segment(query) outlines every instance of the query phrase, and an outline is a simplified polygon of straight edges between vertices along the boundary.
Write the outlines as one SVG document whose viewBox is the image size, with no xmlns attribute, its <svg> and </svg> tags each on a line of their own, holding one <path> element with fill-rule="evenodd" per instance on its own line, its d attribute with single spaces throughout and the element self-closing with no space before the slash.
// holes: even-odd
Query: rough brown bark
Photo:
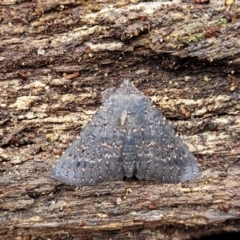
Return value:
<svg viewBox="0 0 240 240">
<path fill-rule="evenodd" d="M 200 5 L 189 3 L 164 4 L 144 2 L 140 4 L 132 4 L 127 1 L 60 1 L 29 1 L 3 0 L 0 4 L 1 9 L 0 26 L 0 83 L 1 87 L 0 106 L 0 239 L 172 239 L 188 239 L 219 232 L 240 231 L 240 104 L 239 75 L 240 37 L 239 7 L 238 3 L 217 4 L 215 0 L 210 4 Z M 50 169 L 61 153 L 75 137 L 94 112 L 100 106 L 101 90 L 120 84 L 124 76 L 130 77 L 138 88 L 151 98 L 166 117 L 172 121 L 174 127 L 188 145 L 197 158 L 202 171 L 201 177 L 186 183 L 173 185 L 133 180 L 105 183 L 95 187 L 84 187 L 79 189 L 62 184 L 49 178 Z"/>
</svg>

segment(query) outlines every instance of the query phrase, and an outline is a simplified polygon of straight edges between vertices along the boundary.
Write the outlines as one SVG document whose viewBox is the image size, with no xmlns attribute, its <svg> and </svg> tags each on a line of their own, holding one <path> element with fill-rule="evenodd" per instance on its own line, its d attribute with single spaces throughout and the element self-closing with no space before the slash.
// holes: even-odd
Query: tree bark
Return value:
<svg viewBox="0 0 240 240">
<path fill-rule="evenodd" d="M 30 1 L 2 0 L 0 4 L 1 12 L 0 23 L 0 83 L 1 87 L 0 106 L 0 239 L 176 239 L 189 239 L 220 232 L 240 231 L 240 91 L 239 87 L 240 41 L 239 1 L 212 1 L 206 4 L 176 1 L 172 3 L 129 1 L 82 1 L 78 0 L 52 1 Z M 188 182 L 179 184 L 161 184 L 148 181 L 129 180 L 101 184 L 97 186 L 77 188 L 60 183 L 49 177 L 52 166 L 101 104 L 101 92 L 109 87 L 118 86 L 124 77 L 128 77 L 133 81 L 137 88 L 145 93 L 172 123 L 174 128 L 197 158 L 201 171 L 201 177 Z"/>
</svg>

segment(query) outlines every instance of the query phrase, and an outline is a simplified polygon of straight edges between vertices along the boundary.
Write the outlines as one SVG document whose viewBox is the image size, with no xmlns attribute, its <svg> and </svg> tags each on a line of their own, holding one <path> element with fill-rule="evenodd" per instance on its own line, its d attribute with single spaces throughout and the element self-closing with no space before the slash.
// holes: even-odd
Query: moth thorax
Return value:
<svg viewBox="0 0 240 240">
<path fill-rule="evenodd" d="M 127 110 L 123 110 L 120 116 L 120 125 L 123 126 L 125 125 L 127 117 Z"/>
</svg>

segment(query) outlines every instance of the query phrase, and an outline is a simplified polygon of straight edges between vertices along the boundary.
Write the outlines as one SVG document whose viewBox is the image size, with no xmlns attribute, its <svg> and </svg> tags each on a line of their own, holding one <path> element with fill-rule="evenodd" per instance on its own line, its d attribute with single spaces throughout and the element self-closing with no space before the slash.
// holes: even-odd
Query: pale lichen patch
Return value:
<svg viewBox="0 0 240 240">
<path fill-rule="evenodd" d="M 36 96 L 22 96 L 17 98 L 16 102 L 10 105 L 9 108 L 16 108 L 18 110 L 26 110 L 30 109 L 32 104 L 37 101 L 40 100 L 40 97 Z"/>
</svg>

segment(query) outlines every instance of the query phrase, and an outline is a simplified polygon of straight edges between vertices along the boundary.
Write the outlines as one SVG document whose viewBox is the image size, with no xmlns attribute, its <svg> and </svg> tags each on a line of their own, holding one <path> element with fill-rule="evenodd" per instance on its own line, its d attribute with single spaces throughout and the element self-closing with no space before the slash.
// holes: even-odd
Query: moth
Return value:
<svg viewBox="0 0 240 240">
<path fill-rule="evenodd" d="M 178 183 L 193 179 L 200 175 L 198 164 L 194 156 L 178 136 L 176 136 L 174 130 L 159 110 L 152 104 L 150 100 L 131 83 L 127 78 L 118 89 L 112 88 L 105 92 L 102 105 L 93 116 L 77 137 L 62 155 L 52 170 L 51 177 L 67 184 L 81 187 L 84 186 L 96 185 L 103 182 L 109 182 L 117 180 L 121 180 L 125 177 L 130 178 L 134 176 L 140 179 L 152 180 L 162 183 Z"/>
</svg>

